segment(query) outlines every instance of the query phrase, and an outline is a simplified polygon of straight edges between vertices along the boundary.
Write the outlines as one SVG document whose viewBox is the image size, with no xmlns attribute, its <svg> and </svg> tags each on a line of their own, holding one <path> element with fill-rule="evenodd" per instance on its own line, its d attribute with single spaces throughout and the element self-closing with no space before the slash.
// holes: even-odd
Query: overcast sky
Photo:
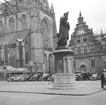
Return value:
<svg viewBox="0 0 106 105">
<path fill-rule="evenodd" d="M 101 28 L 106 34 L 106 0 L 48 0 L 48 1 L 51 5 L 51 1 L 53 3 L 55 11 L 56 16 L 57 32 L 59 29 L 59 20 L 60 18 L 64 13 L 65 12 L 69 11 L 69 20 L 68 20 L 70 24 L 71 30 L 70 28 L 70 33 L 72 33 L 74 29 L 76 24 L 77 24 L 77 20 L 79 16 L 79 12 L 81 11 L 83 18 L 84 16 L 84 21 L 86 22 L 89 27 L 89 28 L 93 28 L 94 32 L 95 33 L 99 33 L 101 32 Z"/>
</svg>

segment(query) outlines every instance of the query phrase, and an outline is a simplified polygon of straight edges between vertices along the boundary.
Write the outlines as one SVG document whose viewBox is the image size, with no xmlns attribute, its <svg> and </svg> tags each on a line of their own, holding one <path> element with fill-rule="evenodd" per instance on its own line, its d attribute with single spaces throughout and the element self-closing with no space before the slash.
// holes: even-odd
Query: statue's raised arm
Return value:
<svg viewBox="0 0 106 105">
<path fill-rule="evenodd" d="M 68 17 L 69 12 L 68 12 L 64 13 L 64 14 L 60 19 L 60 26 L 59 30 L 58 39 L 57 45 L 60 46 L 66 46 L 67 45 L 67 41 L 69 38 L 69 34 L 70 26 L 68 22 L 67 23 Z"/>
</svg>

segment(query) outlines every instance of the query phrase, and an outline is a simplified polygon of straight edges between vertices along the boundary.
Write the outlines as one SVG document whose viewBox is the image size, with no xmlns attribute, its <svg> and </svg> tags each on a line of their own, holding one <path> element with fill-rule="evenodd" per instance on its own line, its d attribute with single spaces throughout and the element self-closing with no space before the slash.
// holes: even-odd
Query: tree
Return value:
<svg viewBox="0 0 106 105">
<path fill-rule="evenodd" d="M 16 0 L 15 3 L 16 4 L 12 4 L 10 1 L 12 0 L 8 1 L 9 0 L 4 0 L 4 2 L 3 2 L 0 0 L 0 2 L 2 5 L 1 7 L 0 5 L 0 10 L 4 12 L 5 15 L 7 15 L 11 14 L 15 16 L 17 20 L 20 20 L 18 21 L 22 22 L 21 19 L 19 19 L 17 14 L 20 9 L 27 9 L 27 7 L 19 5 L 19 2 L 22 2 L 24 0 Z"/>
</svg>

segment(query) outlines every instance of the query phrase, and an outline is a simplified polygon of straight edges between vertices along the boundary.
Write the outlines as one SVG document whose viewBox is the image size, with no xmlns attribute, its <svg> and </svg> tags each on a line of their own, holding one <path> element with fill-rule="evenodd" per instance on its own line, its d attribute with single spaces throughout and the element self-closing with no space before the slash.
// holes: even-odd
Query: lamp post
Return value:
<svg viewBox="0 0 106 105">
<path fill-rule="evenodd" d="M 6 44 L 2 43 L 3 55 L 3 62 L 4 60 L 3 64 L 5 68 L 5 45 Z"/>
</svg>

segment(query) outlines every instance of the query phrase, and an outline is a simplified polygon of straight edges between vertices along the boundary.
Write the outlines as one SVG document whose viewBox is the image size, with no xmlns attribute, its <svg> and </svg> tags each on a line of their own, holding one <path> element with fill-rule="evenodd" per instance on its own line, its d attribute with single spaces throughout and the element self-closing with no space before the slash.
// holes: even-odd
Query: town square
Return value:
<svg viewBox="0 0 106 105">
<path fill-rule="evenodd" d="M 71 105 L 105 105 L 106 103 L 105 96 L 106 98 L 106 35 L 106 31 L 104 23 L 102 19 L 97 21 L 95 20 L 104 17 L 105 11 L 104 7 L 105 1 L 103 0 L 101 2 L 97 0 L 97 2 L 92 1 L 89 6 L 93 8 L 87 9 L 88 5 L 82 0 L 78 2 L 80 5 L 76 4 L 76 0 L 72 2 L 68 0 L 66 4 L 59 0 L 55 1 L 49 0 L 0 0 L 0 105 L 59 105 Z M 91 23 L 86 19 L 93 20 Z M 67 8 L 60 8 L 64 5 Z M 72 3 L 69 9 L 69 4 L 69 3 Z M 96 31 L 99 27 L 101 30 Z M 95 6 L 96 11 L 93 10 Z M 73 21 L 75 26 L 73 28 Z M 104 11 L 104 15 L 101 11 Z M 76 17 L 76 23 L 74 21 Z M 58 10 L 56 9 L 58 5 Z M 97 17 L 96 15 L 99 13 Z M 74 20 L 73 16 L 75 16 Z M 92 27 L 90 26 L 92 23 Z"/>
</svg>

